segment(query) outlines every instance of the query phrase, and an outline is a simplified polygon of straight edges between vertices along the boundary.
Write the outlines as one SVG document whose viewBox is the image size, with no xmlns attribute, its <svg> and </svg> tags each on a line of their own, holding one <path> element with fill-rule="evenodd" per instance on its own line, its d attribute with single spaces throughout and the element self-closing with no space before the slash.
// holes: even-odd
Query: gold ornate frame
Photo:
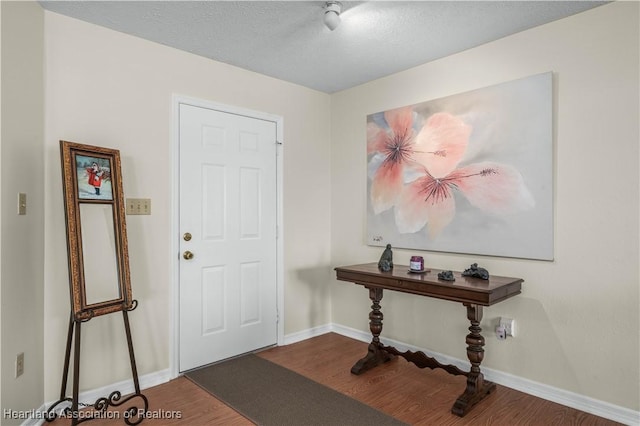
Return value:
<svg viewBox="0 0 640 426">
<path fill-rule="evenodd" d="M 71 310 L 75 320 L 85 321 L 97 316 L 119 311 L 129 311 L 135 309 L 137 303 L 132 299 L 126 232 L 124 200 L 122 185 L 120 154 L 118 150 L 81 144 L 67 141 L 60 141 L 66 221 L 66 228 L 70 282 Z M 87 300 L 87 289 L 92 286 L 92 282 L 86 282 L 85 257 L 88 257 L 83 244 L 81 212 L 91 205 L 102 205 L 105 209 L 112 208 L 113 236 L 108 235 L 113 247 L 113 257 L 117 279 L 117 297 L 108 297 L 104 300 Z M 110 193 L 106 191 L 100 195 L 100 189 L 96 190 L 95 195 L 86 191 L 86 181 L 80 181 L 81 163 L 87 158 L 103 165 L 98 167 L 102 172 L 100 181 L 110 181 Z"/>
</svg>

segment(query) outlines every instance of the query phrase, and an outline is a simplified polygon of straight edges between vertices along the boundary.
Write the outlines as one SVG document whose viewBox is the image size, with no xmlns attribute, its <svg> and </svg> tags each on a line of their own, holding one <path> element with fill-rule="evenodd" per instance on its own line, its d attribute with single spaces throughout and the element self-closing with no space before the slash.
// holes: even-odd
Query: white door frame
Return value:
<svg viewBox="0 0 640 426">
<path fill-rule="evenodd" d="M 180 95 L 173 95 L 172 100 L 172 187 L 171 246 L 172 314 L 170 352 L 170 372 L 171 378 L 179 377 L 179 331 L 180 317 L 179 307 L 180 303 L 179 294 L 180 237 L 179 196 L 180 161 L 179 130 L 179 104 L 185 104 L 248 117 L 274 122 L 276 126 L 277 156 L 276 171 L 277 198 L 276 202 L 277 214 L 277 234 L 276 249 L 277 260 L 276 269 L 277 338 L 277 345 L 283 344 L 284 340 L 284 273 L 283 250 L 283 152 L 282 148 L 283 140 L 283 118 L 272 114 L 227 105 Z"/>
</svg>

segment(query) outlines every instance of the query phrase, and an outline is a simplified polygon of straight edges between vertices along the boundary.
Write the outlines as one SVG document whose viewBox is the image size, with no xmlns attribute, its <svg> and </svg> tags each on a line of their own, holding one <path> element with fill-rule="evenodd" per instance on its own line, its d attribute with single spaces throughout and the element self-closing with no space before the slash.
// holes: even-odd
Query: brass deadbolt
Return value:
<svg viewBox="0 0 640 426">
<path fill-rule="evenodd" d="M 186 241 L 190 241 L 192 239 L 192 235 L 188 232 L 183 235 L 183 239 Z"/>
</svg>

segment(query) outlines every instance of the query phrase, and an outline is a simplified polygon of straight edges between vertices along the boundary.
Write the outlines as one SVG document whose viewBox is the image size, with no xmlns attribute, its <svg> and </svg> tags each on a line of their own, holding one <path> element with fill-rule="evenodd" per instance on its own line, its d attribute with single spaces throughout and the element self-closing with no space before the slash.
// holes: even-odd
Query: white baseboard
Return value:
<svg viewBox="0 0 640 426">
<path fill-rule="evenodd" d="M 501 385 L 547 400 L 598 416 L 631 426 L 640 425 L 640 412 L 561 389 L 488 368 L 482 368 L 483 373 L 487 379 Z M 284 345 L 288 345 L 327 333 L 332 332 L 367 343 L 371 341 L 370 333 L 336 324 L 329 324 L 286 335 L 284 339 Z M 401 351 L 409 350 L 414 352 L 421 351 L 442 363 L 454 365 L 464 370 L 468 369 L 468 360 L 462 360 L 390 339 L 381 338 L 383 343 L 394 346 Z M 133 380 L 127 380 L 90 391 L 82 392 L 79 396 L 79 401 L 92 403 L 118 389 L 124 395 L 134 392 Z M 165 383 L 172 379 L 169 368 L 161 371 L 139 377 L 140 388 L 144 389 Z M 43 424 L 44 420 L 33 418 L 24 421 L 21 426 L 34 426 Z M 43 414 L 53 402 L 45 404 L 36 411 Z"/>
<path fill-rule="evenodd" d="M 92 390 L 79 393 L 79 400 L 81 403 L 92 404 L 99 398 L 106 397 L 115 391 L 119 391 L 123 396 L 135 392 L 135 388 L 132 379 L 123 381 Z M 170 369 L 164 370 L 144 375 L 139 377 L 139 383 L 141 391 L 142 390 L 171 381 Z M 44 415 L 49 407 L 57 401 L 50 401 L 39 408 L 36 412 L 36 417 L 42 418 L 31 418 L 24 421 L 20 426 L 35 426 L 45 424 Z M 61 404 L 60 411 L 66 407 L 66 405 Z"/>
<path fill-rule="evenodd" d="M 631 426 L 640 425 L 640 412 L 575 393 L 496 370 L 483 367 L 482 371 L 486 379 L 498 384 L 550 401 L 598 416 Z M 331 331 L 366 343 L 371 341 L 371 333 L 335 324 L 330 324 L 318 327 L 285 336 L 287 344 L 324 334 Z M 384 344 L 396 347 L 400 351 L 409 350 L 413 352 L 420 351 L 444 364 L 452 364 L 464 370 L 469 370 L 469 360 L 463 360 L 390 339 L 380 338 Z"/>
<path fill-rule="evenodd" d="M 298 332 L 290 334 L 284 336 L 284 345 L 287 345 L 295 343 L 333 331 L 334 331 L 333 327 L 330 323 L 326 325 L 320 326 Z"/>
</svg>

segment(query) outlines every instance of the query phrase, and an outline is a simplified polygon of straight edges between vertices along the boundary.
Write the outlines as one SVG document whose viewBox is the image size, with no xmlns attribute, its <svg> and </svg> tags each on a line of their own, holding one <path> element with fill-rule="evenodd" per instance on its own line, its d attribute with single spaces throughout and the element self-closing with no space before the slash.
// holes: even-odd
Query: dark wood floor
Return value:
<svg viewBox="0 0 640 426">
<path fill-rule="evenodd" d="M 451 406 L 457 397 L 465 389 L 465 376 L 452 376 L 441 370 L 420 369 L 399 357 L 360 376 L 351 375 L 350 369 L 354 362 L 366 353 L 367 344 L 334 333 L 330 333 L 291 345 L 273 348 L 260 352 L 259 356 L 276 363 L 356 399 L 411 425 L 597 425 L 617 425 L 617 423 L 501 386 L 473 409 L 466 417 L 460 418 L 450 413 Z M 164 384 L 143 391 L 149 401 L 150 414 L 171 417 L 174 411 L 179 413 L 180 418 L 146 419 L 140 425 L 251 425 L 251 422 L 185 378 L 181 377 Z M 121 420 L 94 420 L 87 424 L 104 425 L 125 424 Z M 50 424 L 58 426 L 70 423 L 60 419 Z"/>
</svg>

